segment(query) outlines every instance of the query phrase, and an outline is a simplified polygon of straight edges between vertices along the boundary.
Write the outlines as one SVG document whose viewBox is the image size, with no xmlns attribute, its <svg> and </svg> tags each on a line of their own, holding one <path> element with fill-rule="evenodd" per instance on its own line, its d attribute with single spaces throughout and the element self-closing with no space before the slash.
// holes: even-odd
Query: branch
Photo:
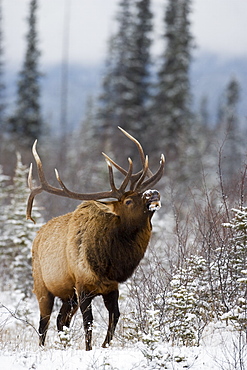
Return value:
<svg viewBox="0 0 247 370">
<path fill-rule="evenodd" d="M 16 312 L 17 311 L 13 312 L 7 307 L 3 304 L 1 302 L 0 307 L 1 308 L 7 309 L 5 310 L 14 318 L 19 321 L 20 321 L 25 324 L 29 326 L 35 331 L 38 336 L 40 336 L 39 332 L 37 330 L 34 326 L 34 325 L 30 323 L 27 319 L 23 319 L 18 316 L 17 316 Z"/>
</svg>

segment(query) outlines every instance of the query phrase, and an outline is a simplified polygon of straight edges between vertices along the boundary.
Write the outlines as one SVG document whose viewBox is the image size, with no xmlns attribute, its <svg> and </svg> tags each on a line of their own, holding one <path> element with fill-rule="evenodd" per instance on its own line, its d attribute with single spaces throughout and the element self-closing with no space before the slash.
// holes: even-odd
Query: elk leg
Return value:
<svg viewBox="0 0 247 370">
<path fill-rule="evenodd" d="M 39 340 L 39 344 L 40 346 L 44 346 L 46 335 L 48 328 L 50 320 L 51 313 L 53 308 L 54 301 L 54 297 L 51 293 L 47 292 L 47 294 L 41 298 L 39 302 L 40 310 L 40 315 L 39 332 L 40 336 Z"/>
<path fill-rule="evenodd" d="M 58 331 L 63 331 L 63 327 L 65 326 L 69 328 L 71 320 L 78 308 L 78 303 L 77 296 L 75 293 L 72 298 L 67 301 L 63 301 L 63 303 L 57 318 L 57 327 Z"/>
<path fill-rule="evenodd" d="M 109 313 L 109 323 L 106 337 L 102 345 L 103 348 L 107 347 L 110 343 L 113 337 L 118 320 L 120 315 L 118 303 L 119 291 L 115 290 L 106 295 L 103 295 L 104 303 Z"/>
<path fill-rule="evenodd" d="M 92 300 L 95 296 L 91 294 L 87 294 L 83 292 L 81 295 L 80 308 L 82 313 L 84 326 L 85 334 L 85 339 L 86 351 L 88 351 L 92 349 L 92 343 L 91 345 L 92 339 L 92 329 L 93 319 L 92 310 L 92 306 L 91 304 Z"/>
</svg>

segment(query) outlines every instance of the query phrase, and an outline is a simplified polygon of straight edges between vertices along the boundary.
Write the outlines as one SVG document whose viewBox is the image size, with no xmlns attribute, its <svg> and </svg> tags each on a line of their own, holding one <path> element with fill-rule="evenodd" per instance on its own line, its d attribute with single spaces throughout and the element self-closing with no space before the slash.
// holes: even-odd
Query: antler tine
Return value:
<svg viewBox="0 0 247 370">
<path fill-rule="evenodd" d="M 107 163 L 109 162 L 110 163 L 116 168 L 124 175 L 126 176 L 127 175 L 127 171 L 119 165 L 114 161 L 106 154 L 103 151 L 102 154 L 105 158 Z"/>
<path fill-rule="evenodd" d="M 33 181 L 32 176 L 32 166 L 33 168 L 32 162 L 30 165 L 28 177 L 28 186 L 31 191 L 32 187 L 32 179 Z"/>
<path fill-rule="evenodd" d="M 122 128 L 118 126 L 118 127 L 122 133 L 123 132 L 129 139 L 135 143 L 138 149 L 140 156 L 143 168 L 142 170 L 136 173 L 131 175 L 130 180 L 130 190 L 136 190 L 140 191 L 148 186 L 150 186 L 158 182 L 161 177 L 163 173 L 164 165 L 164 158 L 163 154 L 162 156 L 161 162 L 162 164 L 159 170 L 158 170 L 156 174 L 152 173 L 148 166 L 148 160 L 144 153 L 143 149 L 141 145 L 137 139 L 136 139 Z M 104 153 L 102 153 L 107 160 L 108 161 L 123 174 L 126 176 L 127 175 L 127 171 L 119 165 L 108 156 Z M 144 182 L 143 183 L 144 180 L 147 175 L 150 178 Z"/>
<path fill-rule="evenodd" d="M 35 222 L 35 220 L 31 217 L 32 207 L 34 199 L 34 197 L 38 194 L 42 192 L 42 188 L 40 186 L 36 188 L 33 188 L 32 170 L 32 164 L 31 162 L 28 177 L 28 185 L 31 191 L 31 192 L 28 199 L 26 215 L 26 219 L 29 219 L 33 221 L 34 224 Z"/>
<path fill-rule="evenodd" d="M 114 180 L 113 172 L 111 164 L 111 160 L 110 162 L 105 154 L 107 165 L 108 165 L 109 175 L 109 180 L 113 194 L 115 194 L 115 197 L 119 199 L 124 193 L 127 186 L 131 177 L 133 168 L 133 164 L 131 159 L 129 157 L 128 159 L 129 163 L 129 167 L 128 171 L 125 171 L 126 173 L 125 177 L 122 183 L 119 188 L 119 189 L 116 188 Z"/>
<path fill-rule="evenodd" d="M 126 176 L 127 175 L 127 171 L 124 169 L 113 160 L 107 155 L 103 152 L 102 153 L 102 154 L 105 158 L 108 161 L 123 174 Z M 139 179 L 141 176 L 143 172 L 143 170 L 140 171 L 136 173 L 131 175 L 130 180 L 130 190 L 133 190 L 135 184 Z"/>
<path fill-rule="evenodd" d="M 134 191 L 135 190 L 137 191 L 139 187 L 140 187 L 144 180 L 147 174 L 148 168 L 149 170 L 148 165 L 148 156 L 146 156 L 145 159 L 144 167 L 142 173 L 142 174 L 137 182 L 134 187 Z"/>
<path fill-rule="evenodd" d="M 38 176 L 40 180 L 41 184 L 43 184 L 48 185 L 47 181 L 45 177 L 41 160 L 37 152 L 36 145 L 37 147 L 37 139 L 36 139 L 33 145 L 32 150 L 33 155 L 36 162 L 37 167 L 38 171 Z"/>
<path fill-rule="evenodd" d="M 111 189 L 114 195 L 115 193 L 117 197 L 119 196 L 118 189 L 116 188 L 114 179 L 113 170 L 110 162 L 107 161 L 108 169 L 109 182 L 111 187 Z"/>
<path fill-rule="evenodd" d="M 138 189 L 138 191 L 143 192 L 157 183 L 161 178 L 163 174 L 164 170 L 165 158 L 163 154 L 162 153 L 161 157 L 159 169 L 157 171 L 152 177 L 148 179 L 144 182 L 142 183 Z"/>
<path fill-rule="evenodd" d="M 48 183 L 45 177 L 45 176 L 42 163 L 40 158 L 37 152 L 36 145 L 37 147 L 37 140 L 35 140 L 35 141 L 32 148 L 32 152 L 36 162 L 38 172 L 38 176 L 40 181 L 40 186 L 38 187 L 40 190 L 40 192 L 44 190 L 50 193 L 62 196 L 67 196 L 64 191 L 63 189 L 60 189 L 53 186 Z"/>
<path fill-rule="evenodd" d="M 39 194 L 44 190 L 48 191 L 49 184 L 47 182 L 44 173 L 42 165 L 42 163 L 36 149 L 37 141 L 36 139 L 35 141 L 32 148 L 32 152 L 36 162 L 38 171 L 38 175 L 41 183 L 41 185 L 35 188 L 33 186 L 32 170 L 33 166 L 31 162 L 29 171 L 28 180 L 28 185 L 31 191 L 31 192 L 28 199 L 27 205 L 26 218 L 32 220 L 35 224 L 35 220 L 31 217 L 33 203 L 35 196 Z M 54 190 L 51 192 L 55 193 L 54 189 L 59 190 L 61 190 L 51 187 Z"/>
<path fill-rule="evenodd" d="M 133 163 L 131 159 L 132 158 L 128 158 L 129 164 L 129 168 L 125 178 L 122 183 L 119 189 L 119 191 L 124 192 L 131 178 L 133 169 Z"/>
<path fill-rule="evenodd" d="M 140 156 L 141 161 L 144 169 L 145 165 L 145 161 L 146 161 L 145 155 L 142 147 L 139 141 L 122 128 L 119 125 L 118 127 L 122 133 L 124 133 L 129 139 L 135 143 L 138 149 Z M 153 175 L 153 174 L 149 168 L 148 168 L 147 172 L 147 176 L 150 177 Z"/>
</svg>

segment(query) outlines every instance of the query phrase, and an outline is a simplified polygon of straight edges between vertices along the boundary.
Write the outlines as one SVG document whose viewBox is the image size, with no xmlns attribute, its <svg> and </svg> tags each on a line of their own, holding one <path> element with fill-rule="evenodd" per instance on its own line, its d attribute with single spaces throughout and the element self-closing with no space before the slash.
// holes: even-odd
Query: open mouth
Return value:
<svg viewBox="0 0 247 370">
<path fill-rule="evenodd" d="M 161 202 L 159 201 L 155 202 L 153 202 L 148 205 L 148 210 L 151 211 L 156 211 L 160 209 L 161 207 Z"/>
<path fill-rule="evenodd" d="M 143 193 L 143 198 L 145 198 L 147 202 L 147 207 L 149 211 L 156 211 L 160 209 L 161 208 L 160 195 L 158 191 L 156 190 L 148 190 Z"/>
</svg>

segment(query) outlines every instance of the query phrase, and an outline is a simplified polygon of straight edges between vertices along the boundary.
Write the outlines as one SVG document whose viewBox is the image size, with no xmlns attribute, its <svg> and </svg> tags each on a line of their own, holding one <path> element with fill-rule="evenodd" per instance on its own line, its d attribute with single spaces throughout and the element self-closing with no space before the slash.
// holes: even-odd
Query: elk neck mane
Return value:
<svg viewBox="0 0 247 370">
<path fill-rule="evenodd" d="M 127 280 L 132 274 L 145 254 L 146 249 L 150 238 L 151 230 L 151 226 L 150 219 L 146 216 L 146 223 L 136 224 L 129 227 L 122 223 L 120 217 L 113 212 L 105 203 L 94 201 L 86 201 L 79 205 L 75 211 L 71 215 L 71 223 L 76 234 L 74 237 L 79 250 L 85 248 L 84 252 L 86 255 L 90 267 L 101 280 L 107 279 L 119 282 Z"/>
</svg>

